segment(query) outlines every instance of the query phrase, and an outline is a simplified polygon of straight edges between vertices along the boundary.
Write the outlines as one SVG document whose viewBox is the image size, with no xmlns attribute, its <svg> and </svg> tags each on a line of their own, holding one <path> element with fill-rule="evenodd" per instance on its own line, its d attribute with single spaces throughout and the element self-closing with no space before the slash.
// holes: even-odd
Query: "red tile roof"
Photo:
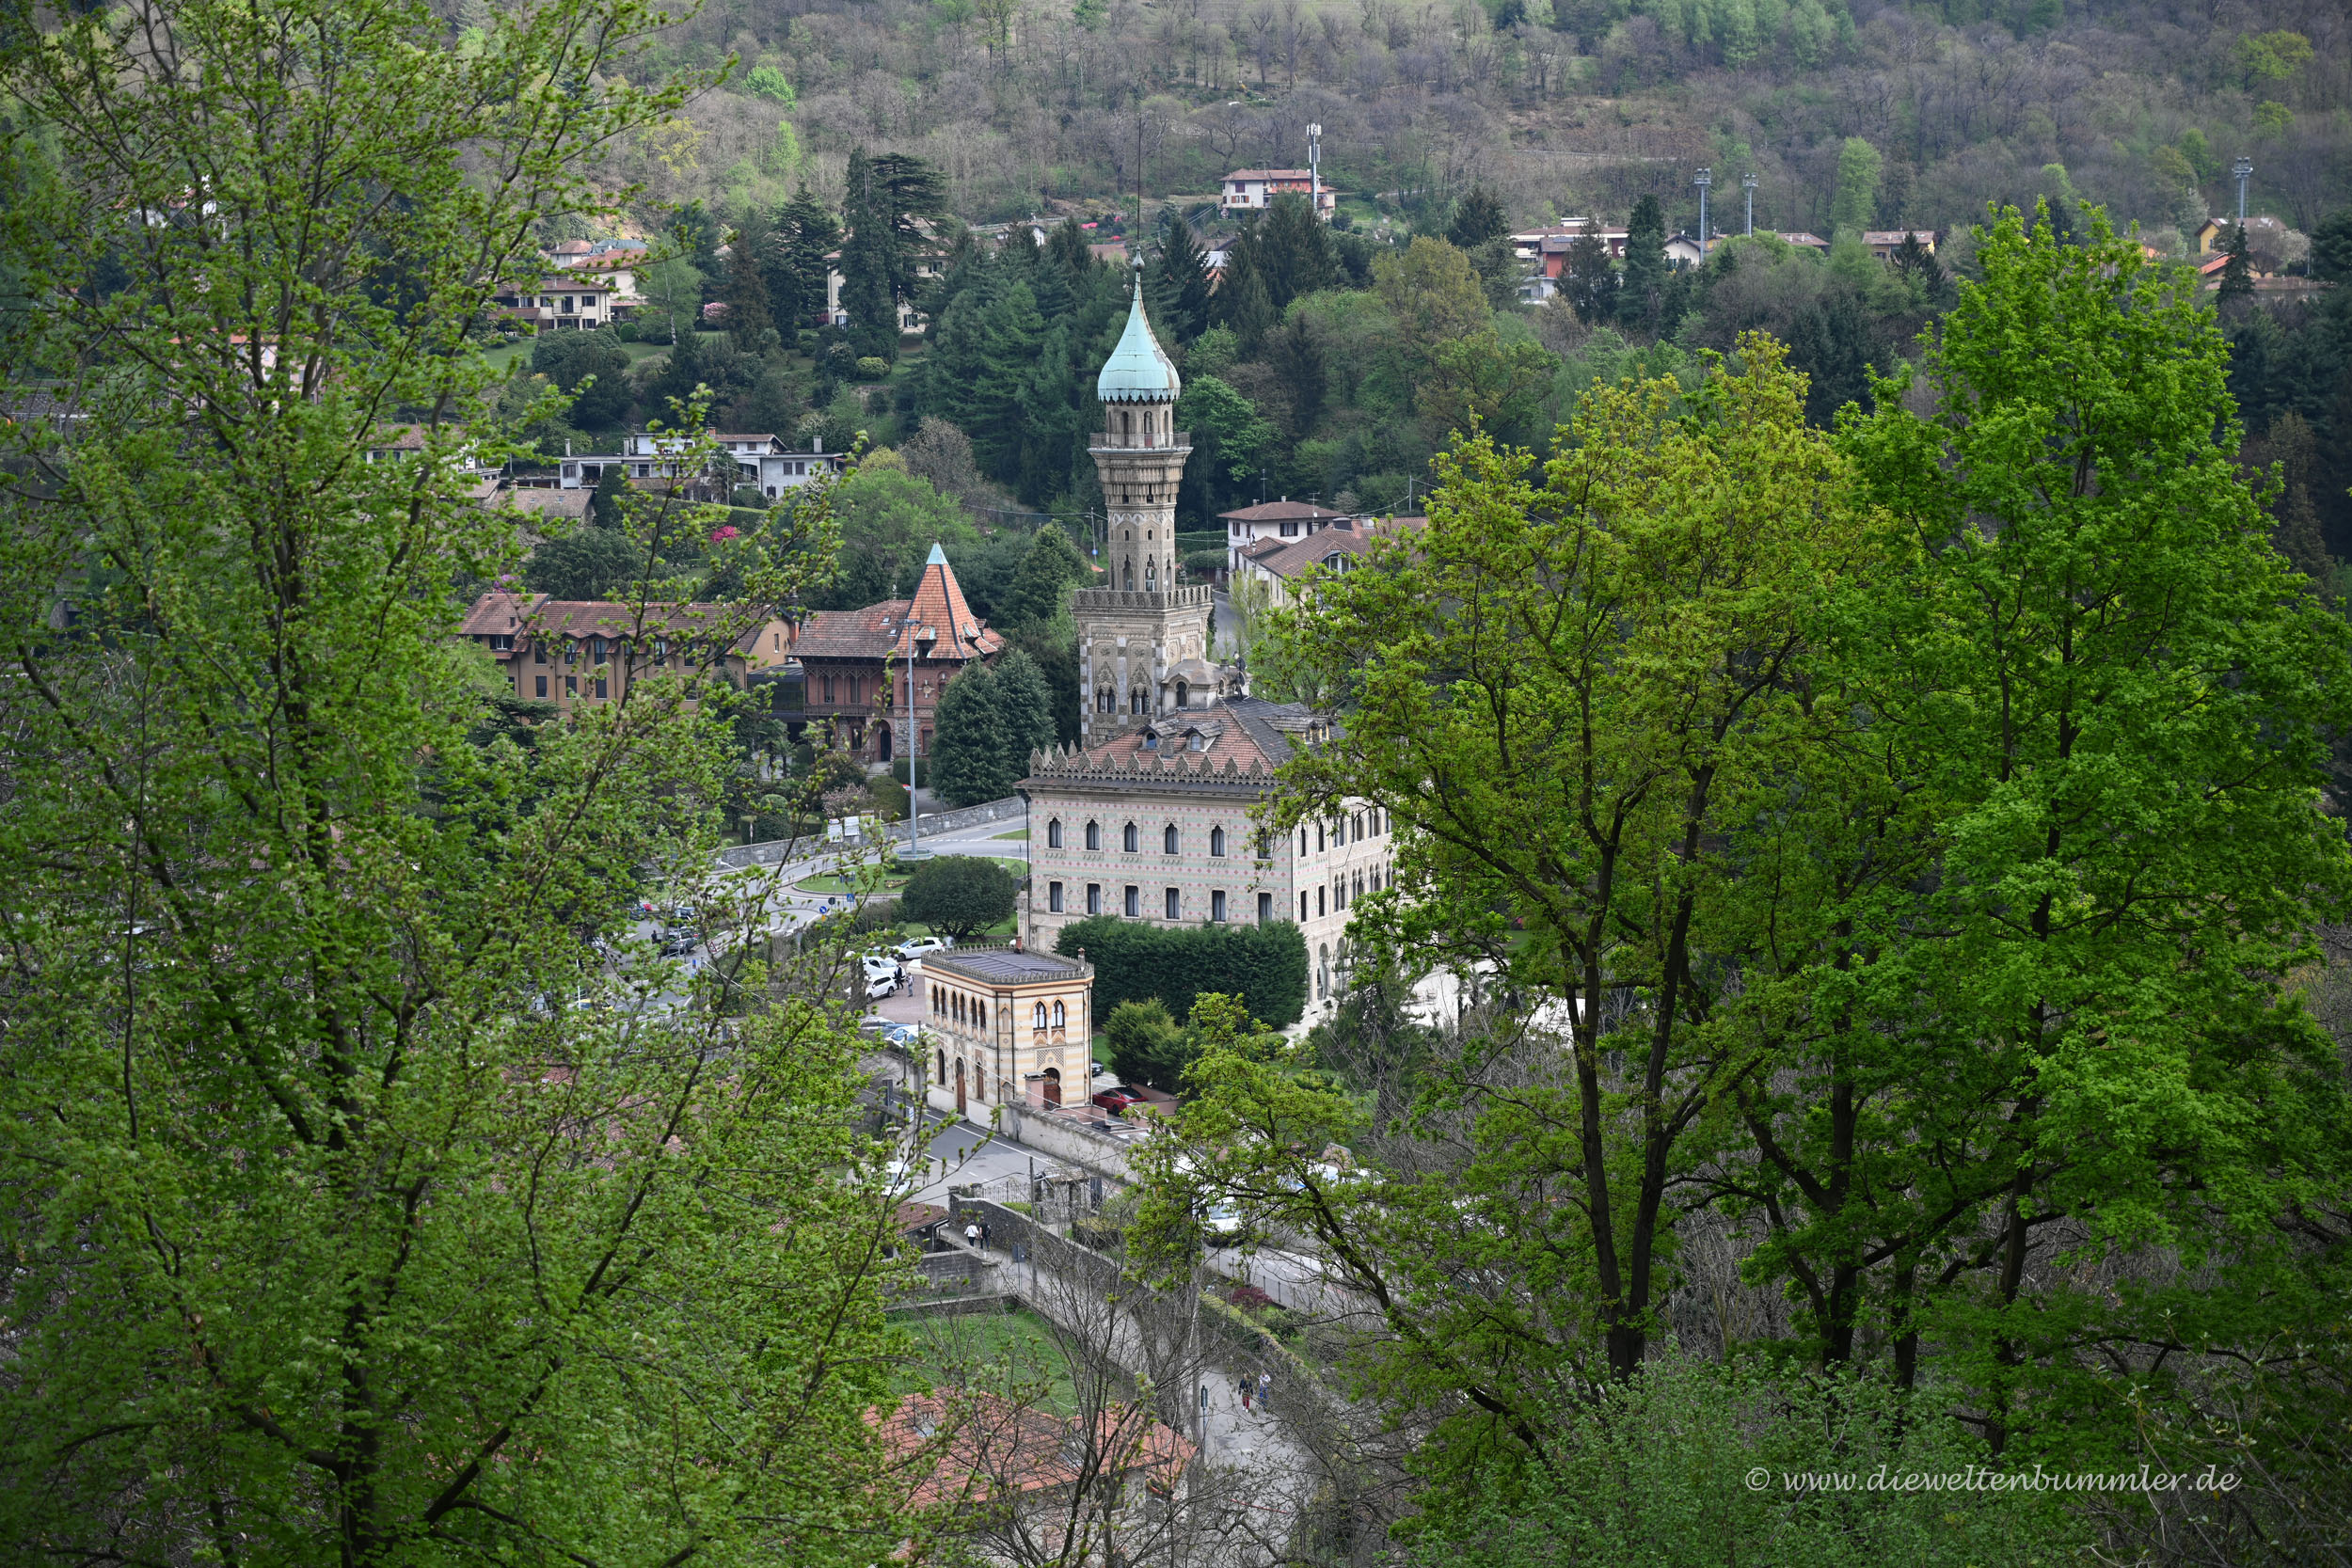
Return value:
<svg viewBox="0 0 2352 1568">
<path fill-rule="evenodd" d="M 928 1471 L 908 1500 L 916 1508 L 980 1504 L 1001 1492 L 1021 1495 L 1066 1488 L 1091 1474 L 1121 1475 L 1142 1468 L 1170 1485 L 1197 1454 L 1197 1445 L 1136 1407 L 1112 1404 L 1094 1418 L 1096 1453 L 1088 1456 L 1072 1422 L 985 1391 L 949 1392 L 907 1397 L 886 1419 L 870 1411 L 867 1418 L 895 1461 L 924 1464 Z"/>
<path fill-rule="evenodd" d="M 908 619 L 914 627 L 935 633 L 934 641 L 923 652 L 925 657 L 966 659 L 993 655 L 1002 647 L 1002 640 L 973 613 L 943 552 L 935 547 L 915 592 Z"/>
<path fill-rule="evenodd" d="M 469 608 L 458 629 L 465 636 L 499 635 L 529 630 L 541 635 L 570 638 L 604 637 L 617 638 L 638 634 L 640 626 L 636 607 L 616 601 L 558 601 L 543 595 L 495 592 L 485 594 Z M 642 628 L 645 633 L 688 638 L 718 629 L 727 622 L 734 607 L 714 603 L 696 603 L 646 605 Z M 754 626 L 735 639 L 738 648 L 755 639 L 761 627 Z"/>
</svg>

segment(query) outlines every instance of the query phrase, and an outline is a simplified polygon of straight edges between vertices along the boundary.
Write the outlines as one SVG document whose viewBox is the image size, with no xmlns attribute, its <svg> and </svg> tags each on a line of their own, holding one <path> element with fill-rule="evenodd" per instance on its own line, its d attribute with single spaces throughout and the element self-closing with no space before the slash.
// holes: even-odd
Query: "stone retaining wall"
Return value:
<svg viewBox="0 0 2352 1568">
<path fill-rule="evenodd" d="M 1065 1115 L 1009 1102 L 999 1107 L 1001 1135 L 1120 1184 L 1132 1184 L 1136 1180 L 1129 1163 L 1131 1139 L 1095 1131 L 1083 1122 Z"/>
</svg>

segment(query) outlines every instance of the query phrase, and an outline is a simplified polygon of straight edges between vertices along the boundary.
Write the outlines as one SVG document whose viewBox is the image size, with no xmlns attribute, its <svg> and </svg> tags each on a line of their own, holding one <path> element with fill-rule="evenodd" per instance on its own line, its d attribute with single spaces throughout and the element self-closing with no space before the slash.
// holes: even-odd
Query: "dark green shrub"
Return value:
<svg viewBox="0 0 2352 1568">
<path fill-rule="evenodd" d="M 1096 970 L 1095 993 L 1098 1016 L 1106 1016 L 1122 1002 L 1160 1001 L 1172 1018 L 1189 1017 L 1195 998 L 1203 992 L 1239 994 L 1252 1017 L 1271 1029 L 1284 1027 L 1301 1017 L 1307 997 L 1308 956 L 1302 934 L 1295 924 L 1212 925 L 1171 929 L 1102 915 L 1065 926 L 1057 940 L 1057 951 L 1068 957 L 1082 949 Z"/>
<path fill-rule="evenodd" d="M 1143 1083 L 1173 1093 L 1181 1084 L 1183 1069 L 1193 1054 L 1190 1041 L 1162 1003 L 1156 1000 L 1120 1002 L 1104 1020 L 1101 1031 L 1113 1068 L 1124 1084 Z"/>
<path fill-rule="evenodd" d="M 898 902 L 902 918 L 922 924 L 961 942 L 1011 916 L 1016 906 L 1021 880 L 1000 861 L 988 857 L 943 856 L 921 861 L 900 892 Z"/>
</svg>

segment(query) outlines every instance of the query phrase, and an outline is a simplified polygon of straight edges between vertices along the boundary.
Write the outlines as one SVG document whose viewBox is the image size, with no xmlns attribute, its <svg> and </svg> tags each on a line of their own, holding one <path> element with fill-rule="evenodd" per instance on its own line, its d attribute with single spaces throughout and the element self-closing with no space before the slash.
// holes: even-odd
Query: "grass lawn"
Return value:
<svg viewBox="0 0 2352 1568">
<path fill-rule="evenodd" d="M 1043 1385 L 1042 1406 L 1066 1415 L 1074 1408 L 1074 1395 L 1066 1360 L 1055 1344 L 1042 1319 L 1025 1309 L 1012 1312 L 916 1319 L 906 1323 L 914 1343 L 913 1362 L 902 1376 L 902 1389 L 926 1384 L 1003 1388 L 1008 1392 L 1033 1397 Z"/>
<path fill-rule="evenodd" d="M 795 884 L 797 891 L 820 895 L 844 895 L 860 892 L 893 893 L 903 887 L 910 874 L 884 875 L 873 887 L 868 887 L 863 879 L 854 879 L 835 874 L 819 874 Z"/>
<path fill-rule="evenodd" d="M 993 838 L 999 840 L 1015 840 L 1025 841 L 1029 836 L 1029 831 L 1025 828 L 1020 830 L 995 834 Z"/>
</svg>

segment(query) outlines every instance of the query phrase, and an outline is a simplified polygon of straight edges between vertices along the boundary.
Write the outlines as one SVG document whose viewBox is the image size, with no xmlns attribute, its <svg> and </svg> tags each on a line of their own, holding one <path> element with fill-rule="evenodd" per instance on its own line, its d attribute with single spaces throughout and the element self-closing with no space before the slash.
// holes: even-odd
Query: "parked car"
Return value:
<svg viewBox="0 0 2352 1568">
<path fill-rule="evenodd" d="M 1129 1106 L 1142 1102 L 1142 1097 L 1132 1093 L 1123 1086 L 1116 1085 L 1094 1093 L 1090 1098 L 1090 1102 L 1116 1114 L 1121 1114 Z"/>
<path fill-rule="evenodd" d="M 683 956 L 692 953 L 703 941 L 700 932 L 691 929 L 669 932 L 661 948 L 662 955 L 670 957 Z"/>
<path fill-rule="evenodd" d="M 869 971 L 866 975 L 866 998 L 870 1002 L 879 1001 L 896 993 L 900 983 L 895 974 L 877 974 Z"/>
<path fill-rule="evenodd" d="M 895 979 L 902 976 L 902 967 L 898 961 L 887 953 L 870 952 L 862 956 L 861 962 L 865 972 L 869 979 L 878 975 L 887 975 Z"/>
<path fill-rule="evenodd" d="M 916 961 L 930 953 L 946 950 L 953 946 L 952 940 L 934 936 L 909 939 L 891 950 L 899 960 L 907 962 Z"/>
<path fill-rule="evenodd" d="M 1095 1061 L 1090 1064 L 1090 1078 L 1097 1081 L 1113 1078 L 1112 1070 L 1105 1063 Z"/>
</svg>

